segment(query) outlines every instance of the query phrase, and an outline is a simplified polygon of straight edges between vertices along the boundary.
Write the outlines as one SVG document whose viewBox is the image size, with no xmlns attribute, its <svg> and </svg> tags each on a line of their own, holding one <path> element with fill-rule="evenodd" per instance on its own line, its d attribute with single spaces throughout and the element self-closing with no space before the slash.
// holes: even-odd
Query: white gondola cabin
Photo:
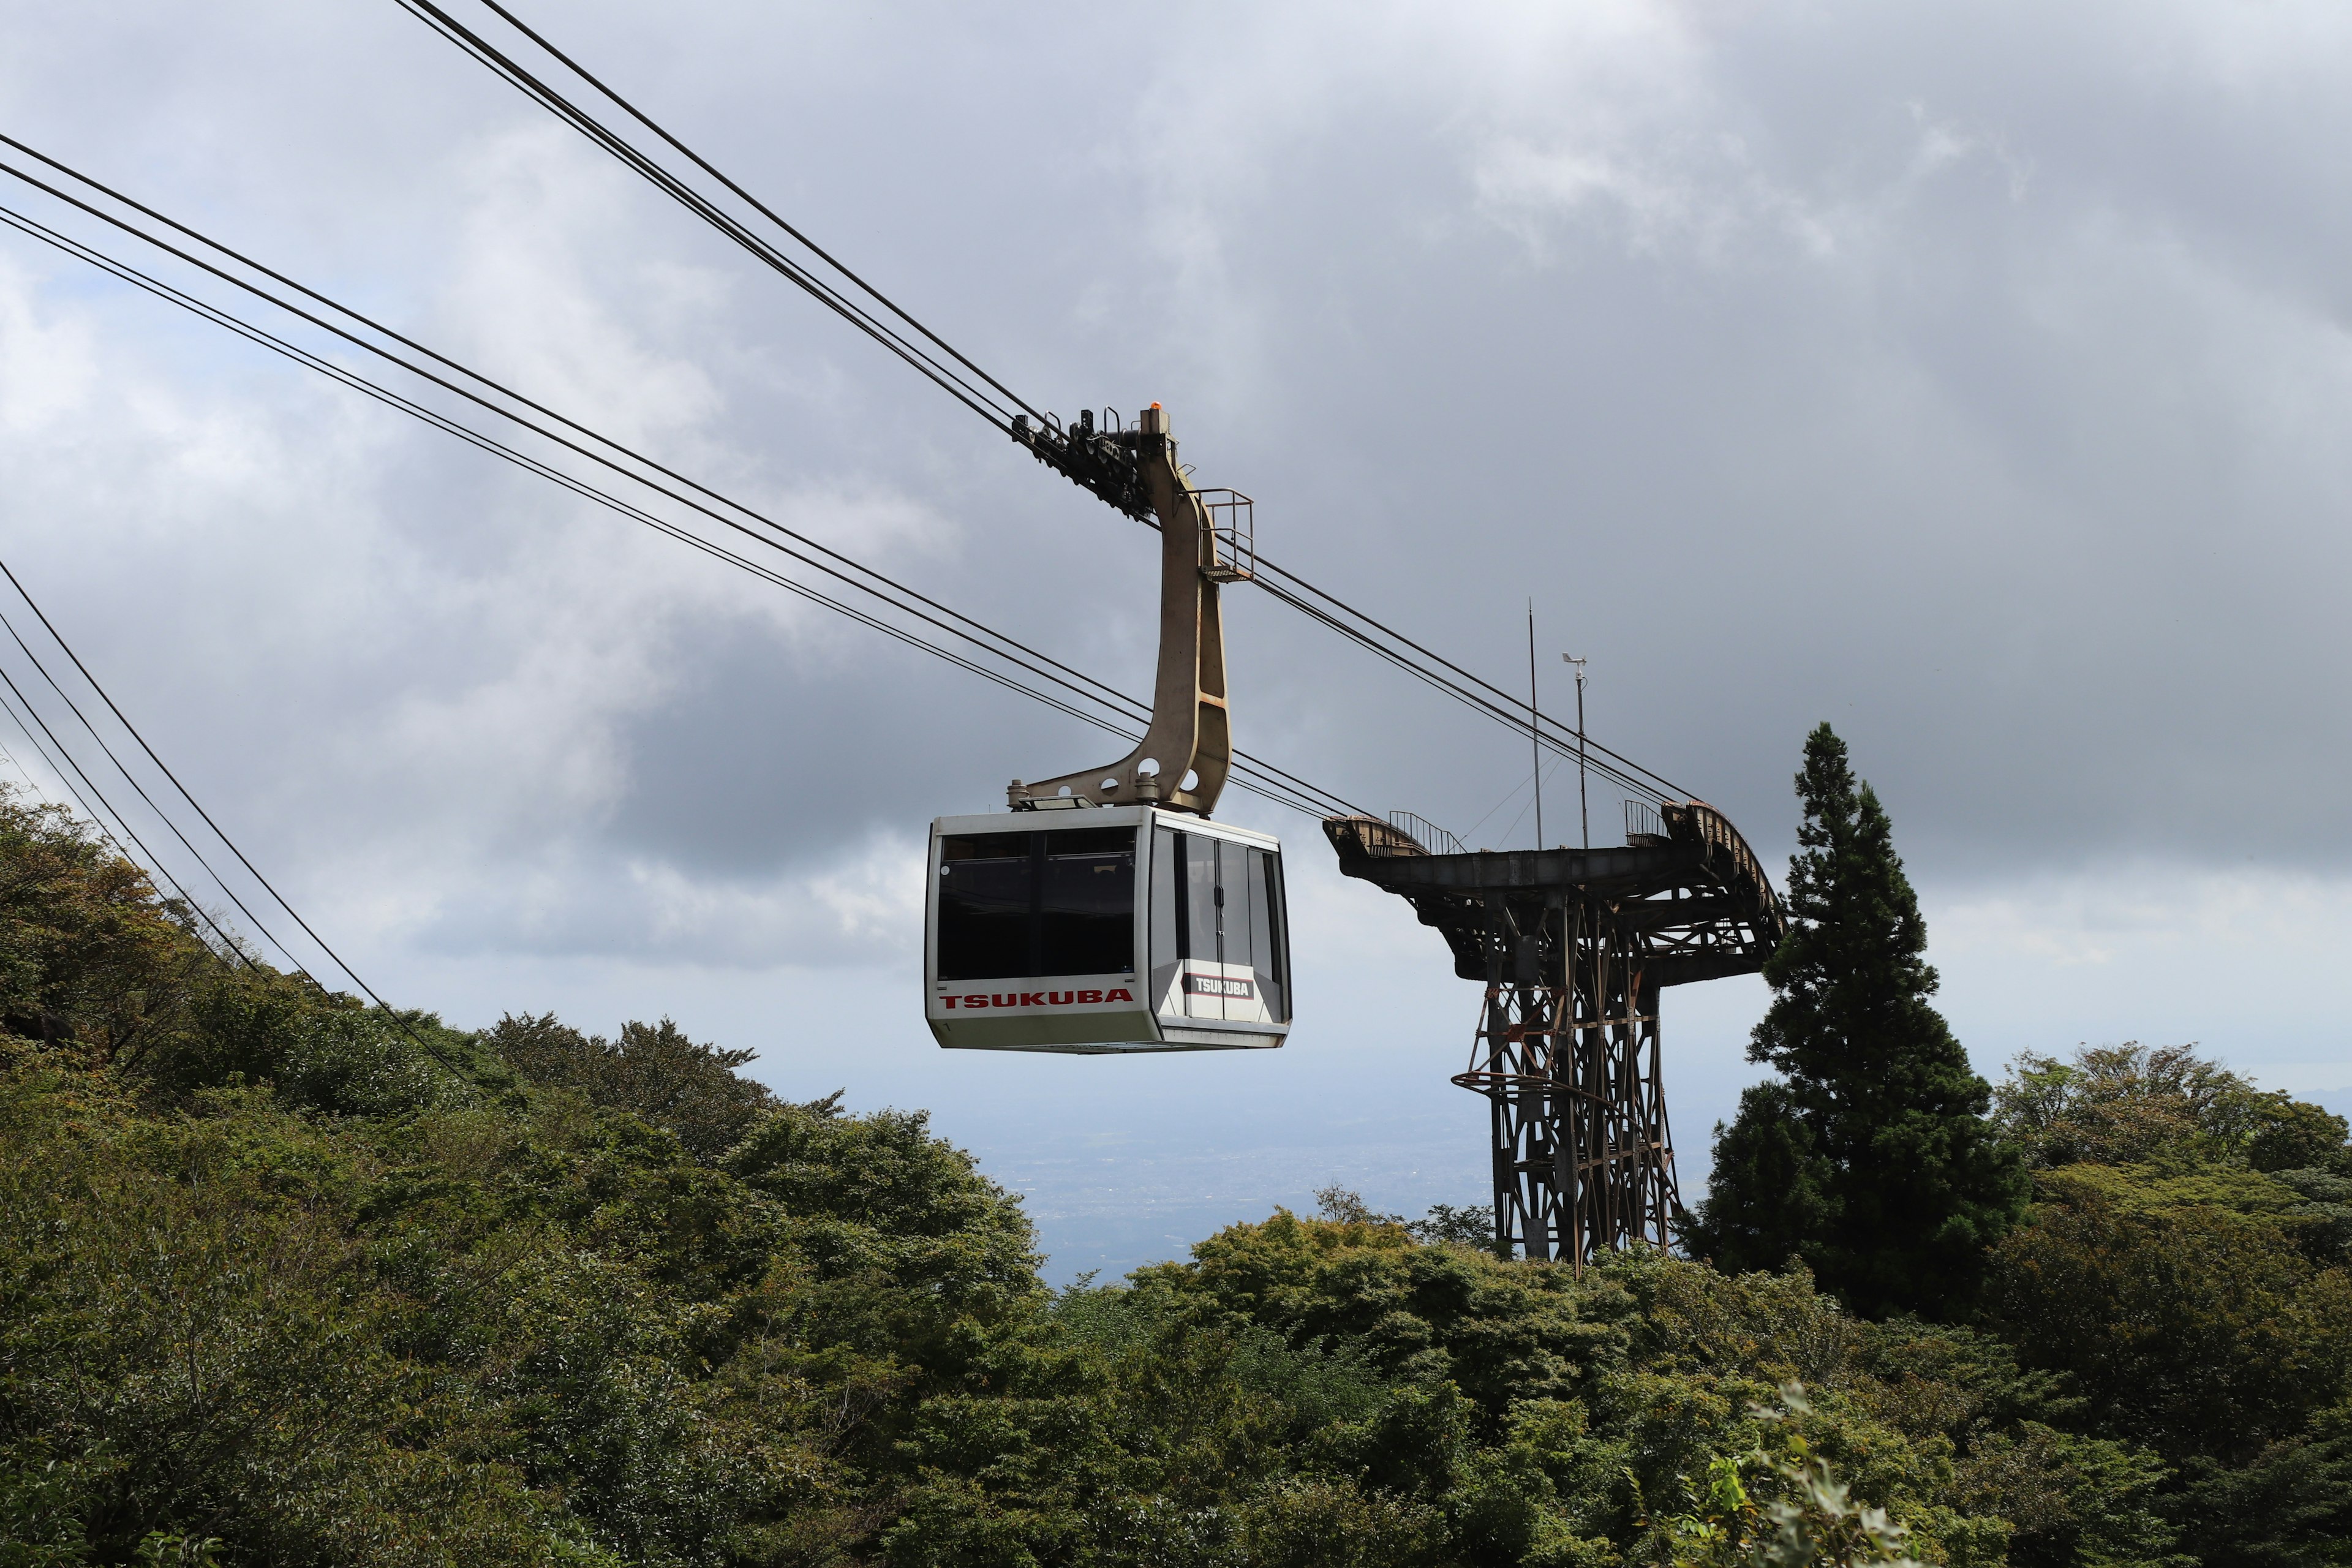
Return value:
<svg viewBox="0 0 2352 1568">
<path fill-rule="evenodd" d="M 932 825 L 926 929 L 927 1014 L 934 1036 L 943 1047 L 1086 1054 L 1279 1047 L 1290 1026 L 1292 991 L 1279 845 L 1270 837 L 1151 805 L 943 817 Z"/>
</svg>

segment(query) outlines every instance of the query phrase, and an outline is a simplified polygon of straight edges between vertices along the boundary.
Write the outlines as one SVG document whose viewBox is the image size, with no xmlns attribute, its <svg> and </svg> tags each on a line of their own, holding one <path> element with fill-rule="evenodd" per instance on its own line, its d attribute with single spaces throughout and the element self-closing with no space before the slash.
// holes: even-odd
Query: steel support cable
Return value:
<svg viewBox="0 0 2352 1568">
<path fill-rule="evenodd" d="M 39 756 L 54 776 L 70 794 L 71 784 L 32 732 L 28 721 L 20 716 L 5 696 L 0 696 L 0 711 L 5 711 L 25 740 Z M 46 803 L 53 803 L 49 791 L 44 789 L 19 760 L 11 752 L 10 759 L 27 786 Z"/>
<path fill-rule="evenodd" d="M 1570 740 L 1580 741 L 1589 768 L 1595 752 L 1618 764 L 1601 768 L 1605 777 L 1663 803 L 1691 797 L 1682 787 L 1522 701 L 1280 565 L 1259 558 L 1259 564 L 1371 631 L 1367 632 L 1322 615 L 1316 619 L 1513 728 L 1532 730 L 1556 751 L 1566 752 Z M 395 0 L 486 66 L 772 266 L 780 260 L 769 246 L 600 122 L 453 18 L 431 0 Z M 481 3 L 650 132 L 980 377 L 1043 423 L 1045 417 L 831 256 L 784 219 L 495 0 Z M 1383 637 L 1501 700 L 1502 706 L 1474 696 L 1378 642 Z M 1307 608 L 1296 595 L 1276 595 L 1295 608 Z"/>
<path fill-rule="evenodd" d="M 1588 753 L 1598 753 L 1655 784 L 1644 785 L 1617 774 L 1619 781 L 1664 800 L 1696 798 L 1668 779 L 1580 733 L 1576 728 L 1541 713 L 1538 709 L 1419 644 L 1283 567 L 1260 556 L 1256 560 L 1257 566 L 1311 595 L 1493 695 L 1501 703 L 1483 702 L 1477 706 L 1523 728 L 1529 722 L 1550 725 L 1553 734 L 1547 738 L 1559 750 L 1580 739 Z M 1324 622 L 1367 647 L 1373 646 L 1365 636 L 1328 619 Z M 1276 596 L 1304 611 L 1307 606 L 1279 592 Z M 1525 723 L 1512 716 L 1519 710 L 1531 715 Z"/>
<path fill-rule="evenodd" d="M 22 584 L 2 563 L 0 571 L 10 584 L 111 712 L 221 842 L 351 981 L 362 990 L 391 1021 L 420 1048 L 462 1078 L 467 1076 L 465 1068 L 419 1034 L 413 1026 L 370 987 L 309 924 L 296 909 L 276 889 L 179 782 L 71 648 Z M 169 827 L 245 916 L 257 927 L 301 977 L 323 993 L 327 988 L 261 923 L 229 885 L 194 847 L 172 816 L 154 803 L 70 697 L 63 689 L 2 614 L 0 621 L 45 680 L 72 711 L 118 770 L 155 816 Z M 133 832 L 131 836 L 150 868 L 171 882 L 181 900 L 210 925 L 230 954 L 249 971 L 257 967 L 209 913 L 185 893 L 184 888 Z M 34 718 L 95 794 L 99 794 L 93 782 L 36 710 Z M 30 711 L 32 706 L 1 668 L 0 677 Z M 128 831 L 127 820 L 117 811 L 115 816 Z"/>
<path fill-rule="evenodd" d="M 1282 587 L 1261 583 L 1272 595 L 1449 696 L 1525 733 L 1528 725 L 1507 710 L 1484 699 L 1406 658 L 1319 607 Z M 1603 777 L 1638 794 L 1669 804 L 1676 798 L 1605 762 L 1588 761 L 1588 765 Z M 1565 758 L 1577 755 L 1572 729 L 1565 741 L 1539 731 L 1538 742 Z"/>
<path fill-rule="evenodd" d="M 469 443 L 482 450 L 724 561 L 881 630 L 898 635 L 898 628 L 728 550 L 644 509 L 613 495 L 334 363 L 46 227 L 5 206 L 0 206 L 0 221 L 41 239 L 254 342 Z M 1017 685 L 1015 689 L 1057 706 L 1058 700 Z M 1076 709 L 1064 708 L 1064 711 L 1085 718 Z M 992 674 L 978 665 L 971 666 L 977 672 Z"/>
<path fill-rule="evenodd" d="M 758 541 L 864 592 L 873 595 L 1011 662 L 1028 665 L 1035 674 L 1072 690 L 1091 687 L 1088 698 L 1148 717 L 1149 708 L 1100 680 L 962 614 L 929 596 L 692 479 L 250 258 L 15 139 L 0 134 L 0 143 L 13 147 L 68 177 L 219 254 L 333 312 L 433 361 L 449 371 L 560 425 L 585 439 L 737 512 L 826 558 L 822 561 L 762 538 Z M 636 482 L 676 500 L 740 532 L 750 533 L 738 523 L 686 497 L 664 489 L 623 465 L 518 416 L 510 410 L 407 361 L 247 281 L 163 241 L 131 224 L 2 162 L 0 170 L 119 229 L 200 268 L 407 372 L 455 394 Z M 361 381 L 353 381 L 341 368 L 320 360 L 216 309 L 35 223 L 26 231 L 142 287 L 276 351 L 374 395 L 396 397 Z M 1246 752 L 1236 753 L 1250 768 L 1303 790 L 1308 797 L 1321 796 L 1345 810 L 1360 813 L 1361 809 Z M 931 616 L 891 600 L 894 593 L 960 624 L 950 627 Z M 0 216 L 21 227 L 32 222 L 0 207 Z M 880 592 L 851 572 L 883 584 L 887 592 Z M 439 418 L 420 413 L 418 407 L 405 408 L 422 417 Z"/>
<path fill-rule="evenodd" d="M 399 332 L 2 132 L 0 144 L 15 148 L 70 179 L 299 295 L 589 440 L 742 515 L 851 571 L 885 584 L 888 588 L 1086 684 L 1116 697 L 1116 691 L 1079 671 L 945 605 L 908 586 L 523 395 Z M 529 425 L 507 410 L 287 301 L 4 163 L 0 169 L 95 217 L 407 371 L 552 439 L 642 484 L 647 481 L 620 465 Z M 793 555 L 867 592 L 874 591 L 831 566 L 788 551 Z"/>
<path fill-rule="evenodd" d="M 96 826 L 101 842 L 111 846 L 115 853 L 125 860 L 136 862 L 100 814 L 90 806 L 66 769 L 33 731 L 37 718 L 24 716 L 5 695 L 0 695 L 0 707 L 47 767 L 59 784 L 81 809 L 83 817 Z M 47 799 L 47 795 L 17 762 L 18 770 L 38 795 Z"/>
<path fill-rule="evenodd" d="M 82 247 L 69 252 L 278 353 L 512 464 L 746 572 L 1062 712 L 1131 742 L 1140 737 L 1149 712 L 1127 699 L 1135 712 L 1119 712 L 1127 725 L 1101 718 L 782 574 L 473 430 L 193 299 Z M 1335 802 L 1341 809 L 1357 810 L 1344 802 L 1314 799 L 1315 786 L 1284 783 L 1291 776 L 1269 765 L 1241 759 L 1235 784 L 1271 801 L 1318 817 L 1332 814 Z M 50 237 L 37 225 L 26 227 L 20 216 L 0 206 L 0 219 L 40 237 Z"/>
<path fill-rule="evenodd" d="M 532 74 L 425 0 L 397 0 L 398 4 L 538 103 L 568 122 L 599 146 L 880 343 L 1004 433 L 1011 433 L 1011 417 L 984 393 L 752 232 Z M 1033 412 L 1026 404 L 1006 393 L 1017 408 Z M 982 378 L 1001 391 L 1001 385 L 983 374 Z M 971 363 L 949 350 L 959 362 Z"/>
<path fill-rule="evenodd" d="M 1523 733 L 1528 728 L 1526 722 L 1449 682 L 1443 678 L 1355 630 L 1330 615 L 1279 590 L 1271 590 L 1276 597 L 1435 689 Z M 1591 770 L 1637 794 L 1666 804 L 1675 799 L 1643 781 L 1626 774 L 1605 762 L 1587 763 Z M 1538 732 L 1536 740 L 1562 758 L 1577 755 L 1572 744 Z"/>
<path fill-rule="evenodd" d="M 751 206 L 861 286 L 922 333 L 1010 397 L 1010 392 L 894 303 L 880 295 L 771 209 L 600 80 L 551 42 L 494 0 L 481 0 L 484 5 Z M 1520 706 L 1507 693 L 1381 623 L 1279 565 L 1261 559 L 1260 564 L 1359 621 L 1499 698 L 1513 707 Z M 1666 794 L 1633 779 L 1604 770 L 1632 789 L 1656 796 L 1659 800 L 1671 800 L 1686 794 L 1670 781 L 1604 746 L 1592 742 L 1588 736 L 1549 719 L 1532 705 L 1528 705 L 1529 725 L 1538 730 L 1549 721 L 1561 734 L 1580 739 L 1587 754 L 1595 750 L 1675 793 Z M 590 137 L 642 170 L 646 162 L 613 133 L 566 100 L 555 100 L 550 94 L 541 100 Z M 455 23 L 428 0 L 397 0 L 411 10 L 428 9 L 463 37 L 461 44 L 469 40 L 480 53 L 478 58 L 497 54 L 477 37 Z M 699 213 L 706 205 L 699 197 L 666 174 L 656 183 Z M 520 78 L 529 76 L 501 55 L 492 68 L 501 66 Z M 1492 704 L 1478 704 L 1507 722 L 1518 722 L 1507 712 L 1495 710 Z M 1362 645 L 1381 652 L 1373 643 L 1360 634 L 1349 634 Z M 1326 621 L 1336 629 L 1346 630 L 1337 622 Z M 1037 412 L 1024 402 L 1020 405 L 1033 414 Z M 543 89 L 543 85 L 531 79 L 532 86 Z M 1403 662 L 1391 652 L 1391 662 Z M 745 240 L 756 249 L 757 241 Z M 1286 600 L 1297 607 L 1296 600 Z"/>
<path fill-rule="evenodd" d="M 7 672 L 0 667 L 0 684 L 5 684 L 72 773 L 58 769 L 59 778 L 104 835 L 113 839 L 117 853 L 134 865 L 143 862 L 152 874 L 163 877 L 177 901 L 211 928 L 225 952 L 249 969 L 253 962 L 223 930 L 212 914 L 188 894 L 184 888 L 129 826 L 128 819 L 117 811 Z M 97 800 L 103 812 L 92 809 L 82 790 Z M 123 845 L 125 837 L 140 851 L 135 858 Z M 71 780 L 78 775 L 83 789 L 76 789 Z"/>
<path fill-rule="evenodd" d="M 47 798 L 47 791 L 43 791 L 19 759 L 4 744 L 0 744 L 0 757 L 4 757 L 24 781 L 29 790 L 46 802 Z"/>
<path fill-rule="evenodd" d="M 481 0 L 485 5 L 624 111 L 822 260 L 867 295 L 1018 407 L 1044 424 L 1047 416 L 993 377 L 700 155 L 495 0 Z M 399 0 L 405 5 L 423 5 L 446 17 L 429 0 Z"/>
<path fill-rule="evenodd" d="M 187 837 L 174 819 L 162 809 L 131 772 L 68 693 L 62 688 L 39 658 L 30 647 L 5 612 L 0 612 L 0 629 L 5 629 L 47 686 L 65 704 L 75 719 L 97 743 L 108 761 L 148 808 L 151 813 L 181 844 L 213 881 L 228 898 L 238 911 L 287 962 L 299 971 L 303 968 L 288 949 L 242 900 L 236 891 Z M 153 760 L 153 752 L 146 747 L 143 740 L 89 674 L 28 595 L 2 561 L 0 563 L 0 574 L 5 574 L 17 594 L 33 611 L 62 649 L 116 717 Z M 172 776 L 167 767 L 164 772 L 167 778 Z M 152 851 L 146 851 L 142 843 L 142 849 L 152 857 Z M 218 836 L 219 830 L 215 826 L 214 831 Z M 228 842 L 223 835 L 223 843 Z M 207 816 L 207 826 L 212 826 Z M 175 777 L 172 782 L 177 785 Z"/>
<path fill-rule="evenodd" d="M 760 578 L 1062 712 L 1131 742 L 1139 738 L 1150 714 L 1141 705 L 1112 690 L 1108 700 L 1079 690 L 1077 694 L 1113 709 L 1127 725 L 1100 717 L 788 577 L 416 403 L 76 242 L 0 205 L 0 221 L 58 247 L 148 291 L 516 466 Z M 1241 788 L 1310 816 L 1330 816 L 1334 804 L 1353 811 L 1343 801 L 1314 799 L 1318 790 L 1269 765 L 1238 760 L 1237 771 L 1257 775 L 1234 780 Z"/>
<path fill-rule="evenodd" d="M 634 481 L 693 509 L 724 526 L 812 566 L 905 613 L 940 628 L 1035 675 L 1092 700 L 1149 717 L 1144 705 L 1105 684 L 948 607 L 845 555 L 812 541 L 714 491 L 581 426 L 419 344 L 415 351 L 541 413 L 604 447 L 618 451 L 683 485 L 758 520 L 765 528 L 804 543 L 900 594 L 962 624 L 961 627 L 893 599 L 886 593 L 840 569 L 776 542 L 695 500 L 662 486 L 597 451 L 593 451 L 373 343 L 139 228 L 11 165 L 0 162 L 0 170 L 97 218 L 395 365 Z M 450 432 L 478 447 L 605 504 L 700 549 L 765 576 L 770 574 L 667 521 L 577 481 L 560 471 L 453 421 L 233 316 L 8 208 L 0 205 L 0 219 L 26 233 L 272 350 Z M 1255 773 L 1297 798 L 1286 799 L 1260 788 L 1252 791 L 1317 816 L 1333 815 L 1332 806 L 1360 814 L 1363 809 L 1247 753 L 1236 752 L 1237 771 Z M 0 142 L 17 147 L 74 178 L 151 216 L 215 250 L 274 279 L 278 276 L 177 223 L 114 193 L 51 159 L 2 135 Z M 289 279 L 285 283 L 319 303 L 404 342 L 409 342 Z M 770 579 L 835 609 L 856 615 L 837 602 L 778 575 Z M 1321 799 L 1313 809 L 1298 805 L 1298 799 Z M 932 645 L 915 637 L 915 645 L 940 651 Z M 1034 697 L 1040 694 L 1016 684 L 1014 688 Z M 876 622 L 877 629 L 889 629 Z"/>
<path fill-rule="evenodd" d="M 1516 833 L 1517 827 L 1525 819 L 1536 801 L 1532 794 L 1530 799 L 1521 806 L 1509 824 L 1497 837 L 1498 843 L 1508 843 Z M 1542 771 L 1541 776 L 1548 777 L 1559 767 L 1566 759 L 1555 756 Z M 1518 791 L 1515 789 L 1508 798 L 1515 798 Z M 1539 838 L 1538 847 L 1542 847 Z"/>
</svg>

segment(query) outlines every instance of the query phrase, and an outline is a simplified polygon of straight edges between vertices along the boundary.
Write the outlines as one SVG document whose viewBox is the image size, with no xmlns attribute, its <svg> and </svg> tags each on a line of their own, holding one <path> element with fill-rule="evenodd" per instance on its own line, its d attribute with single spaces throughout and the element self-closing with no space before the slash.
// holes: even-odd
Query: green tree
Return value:
<svg viewBox="0 0 2352 1568">
<path fill-rule="evenodd" d="M 1789 1428 L 1782 1416 L 1810 1415 L 1812 1407 L 1801 1385 L 1792 1382 L 1782 1387 L 1780 1412 L 1758 1411 L 1771 1435 L 1744 1456 L 1711 1455 L 1704 1489 L 1685 1479 L 1690 1511 L 1665 1521 L 1673 1568 L 1846 1568 L 1858 1564 L 1889 1564 L 1893 1568 L 1923 1568 L 1906 1550 L 1909 1530 L 1889 1519 L 1885 1510 L 1858 1502 L 1800 1432 Z"/>
<path fill-rule="evenodd" d="M 1801 1269 L 1731 1273 L 1643 1249 L 1573 1268 L 1494 1256 L 1489 1213 L 1441 1206 L 1409 1223 L 1333 1186 L 1312 1219 L 1278 1211 L 1108 1287 L 1046 1290 L 1023 1205 L 913 1112 L 847 1113 L 838 1094 L 796 1104 L 740 1076 L 748 1056 L 638 1022 L 605 1040 L 541 1016 L 468 1035 L 233 957 L 70 817 L 0 797 L 0 1568 L 137 1565 L 607 1568 L 1559 1568 L 1917 1561 L 1951 1568 L 2345 1568 L 2352 1524 L 2352 1171 L 2341 1121 L 2172 1049 L 2023 1058 L 1995 1127 L 2036 1165 L 2037 1204 L 1997 1247 L 1980 1321 L 1858 1321 Z M 1839 1245 L 1856 1212 L 1849 1130 L 1818 1114 L 1824 1089 L 1794 1074 L 1759 1091 L 1719 1150 L 1724 1223 L 1769 1262 Z M 1921 990 L 1830 985 L 1822 945 L 1781 978 L 1816 1008 L 1776 1013 L 1781 1033 Z M 1864 930 L 1889 900 L 1858 872 L 1839 906 L 1830 862 L 1800 884 L 1816 929 Z M 1843 831 L 1882 848 L 1857 792 Z M 1838 1036 L 1867 1063 L 1891 1035 Z"/>
<path fill-rule="evenodd" d="M 1823 723 L 1810 735 L 1796 785 L 1804 813 L 1790 877 L 1790 931 L 1764 968 L 1776 997 L 1751 1038 L 1748 1059 L 1776 1068 L 1782 1080 L 1748 1091 L 1733 1125 L 1718 1128 L 1716 1173 L 1691 1244 L 1727 1268 L 1761 1268 L 1801 1257 L 1823 1284 L 1865 1315 L 1903 1310 L 1947 1313 L 1974 1295 L 1987 1248 L 2016 1222 L 2030 1192 L 2019 1155 L 1985 1121 L 1991 1092 L 1929 1001 L 1938 978 L 1924 959 L 1927 930 L 1877 795 L 1853 774 L 1845 744 Z"/>
<path fill-rule="evenodd" d="M 2149 1048 L 2132 1042 L 2118 1046 L 2082 1048 L 2070 1063 L 2028 1052 L 2015 1059 L 2011 1079 L 1994 1092 L 1994 1123 L 2003 1136 L 2020 1146 L 2032 1167 L 2054 1167 L 2075 1163 L 2123 1165 L 2153 1160 L 2242 1163 L 2260 1171 L 2352 1169 L 2345 1119 L 2280 1091 L 2263 1091 L 2248 1079 L 2197 1055 L 2192 1045 Z"/>
<path fill-rule="evenodd" d="M 2342 1397 L 2352 1365 L 2352 1276 L 2315 1268 L 2276 1213 L 2246 1212 L 2210 1200 L 2219 1188 L 2189 1181 L 2157 1185 L 2105 1167 L 2075 1164 L 2042 1174 L 2033 1213 L 1997 1248 L 1990 1305 L 2028 1363 L 2068 1373 L 2095 1424 L 2177 1457 L 2203 1453 L 2246 1464 L 2268 1444 L 2294 1436 L 2315 1413 Z"/>
<path fill-rule="evenodd" d="M 194 935 L 190 910 L 161 898 L 145 872 L 117 854 L 89 826 L 58 806 L 27 805 L 17 789 L 0 784 L 0 1028 L 16 1036 L 78 1049 L 96 1060 L 129 1065 L 158 1051 L 184 1031 L 189 994 L 215 963 Z"/>
<path fill-rule="evenodd" d="M 774 1100 L 763 1087 L 734 1071 L 755 1057 L 751 1049 L 722 1049 L 691 1040 L 667 1016 L 655 1026 L 634 1021 L 625 1025 L 618 1043 L 583 1034 L 550 1016 L 507 1016 L 487 1034 L 487 1044 L 534 1084 L 579 1090 L 596 1105 L 629 1111 L 676 1133 L 689 1152 L 705 1161 L 716 1159 L 742 1138 Z"/>
</svg>

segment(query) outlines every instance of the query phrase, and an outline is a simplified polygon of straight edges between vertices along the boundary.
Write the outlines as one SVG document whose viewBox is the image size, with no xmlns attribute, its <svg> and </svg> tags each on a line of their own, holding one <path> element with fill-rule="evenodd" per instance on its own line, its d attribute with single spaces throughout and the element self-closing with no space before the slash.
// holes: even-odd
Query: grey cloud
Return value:
<svg viewBox="0 0 2352 1568">
<path fill-rule="evenodd" d="M 577 49 L 991 366 L 1052 407 L 1166 400 L 1202 477 L 1255 493 L 1268 552 L 1513 681 L 1522 599 L 1537 597 L 1554 706 L 1560 649 L 1594 657 L 1594 730 L 1781 842 L 1798 736 L 1822 716 L 1850 731 L 1923 868 L 1957 878 L 2137 855 L 2341 864 L 2352 834 L 2248 798 L 2324 799 L 2345 765 L 2344 689 L 2343 221 L 2341 36 L 2264 39 L 2283 11 L 2221 26 L 2185 10 L 1644 13 L 1615 29 L 1531 10 L 1462 17 L 1205 9 L 1154 23 L 718 6 L 689 14 L 578 6 L 562 24 Z M 31 310 L 243 457 L 178 484 L 188 423 L 140 429 L 118 385 L 4 445 L 48 516 L 9 527 L 177 750 L 247 800 L 285 857 L 359 866 L 367 842 L 404 845 L 387 874 L 422 898 L 462 862 L 614 897 L 615 866 L 653 865 L 692 884 L 772 886 L 1109 743 L 855 630 L 827 628 L 608 521 L 8 242 Z M 18 131 L 799 520 L 950 601 L 1141 690 L 1149 661 L 1145 538 L 964 418 L 911 375 L 575 144 L 389 6 L 17 15 L 1 89 Z M 1356 798 L 1467 826 L 1520 780 L 1518 745 L 1244 594 L 1233 609 L 1243 741 Z M 15 407 L 68 373 L 21 323 L 4 344 Z"/>
</svg>

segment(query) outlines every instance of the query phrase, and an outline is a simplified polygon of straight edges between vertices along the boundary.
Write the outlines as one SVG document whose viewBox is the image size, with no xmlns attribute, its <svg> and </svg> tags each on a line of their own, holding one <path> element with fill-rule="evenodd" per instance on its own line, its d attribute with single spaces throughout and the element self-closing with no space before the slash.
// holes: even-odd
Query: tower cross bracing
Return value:
<svg viewBox="0 0 2352 1568">
<path fill-rule="evenodd" d="M 1727 820 L 1701 802 L 1664 806 L 1654 832 L 1631 832 L 1623 847 L 1432 854 L 1404 827 L 1366 816 L 1330 817 L 1324 825 L 1346 873 L 1400 895 L 1448 942 L 1458 976 L 1485 984 L 1470 1064 L 1452 1080 L 1490 1100 L 1496 1243 L 1500 1251 L 1580 1266 L 1606 1249 L 1671 1247 L 1680 1204 L 1663 1080 L 1658 999 L 1664 987 L 1759 970 L 1785 928 L 1778 899 L 1753 854 Z"/>
</svg>

